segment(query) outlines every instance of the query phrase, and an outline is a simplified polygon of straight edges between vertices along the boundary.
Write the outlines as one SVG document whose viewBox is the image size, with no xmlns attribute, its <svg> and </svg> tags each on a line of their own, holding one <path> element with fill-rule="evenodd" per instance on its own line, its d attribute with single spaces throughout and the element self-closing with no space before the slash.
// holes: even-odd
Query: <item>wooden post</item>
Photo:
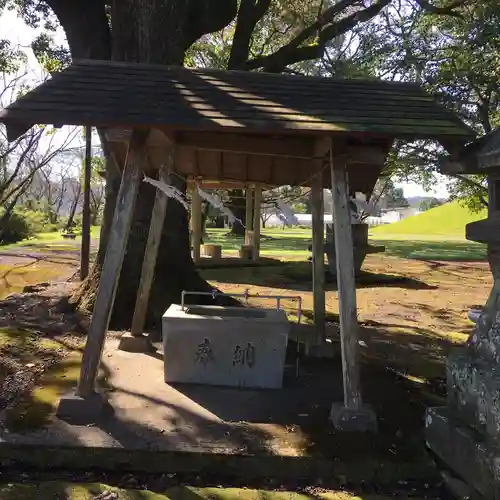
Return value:
<svg viewBox="0 0 500 500">
<path fill-rule="evenodd" d="M 150 225 L 141 274 L 141 278 L 137 295 L 131 330 L 131 335 L 142 339 L 152 283 L 154 276 L 158 252 L 160 244 L 168 201 L 168 197 L 161 190 L 157 189 Z M 169 184 L 170 182 L 170 172 L 173 166 L 174 151 L 171 151 L 168 156 L 167 163 L 159 172 L 159 180 Z M 126 342 L 123 337 L 120 348 L 124 350 L 137 352 L 132 342 Z M 143 352 L 145 346 L 141 344 L 137 346 L 139 352 Z"/>
<path fill-rule="evenodd" d="M 91 163 L 92 159 L 92 143 L 91 139 L 92 131 L 92 126 L 85 126 L 85 149 L 84 172 L 83 180 L 84 184 L 83 203 L 82 226 L 82 234 L 80 268 L 80 278 L 82 282 L 89 275 L 90 259 L 91 219 L 90 207 L 91 187 L 91 179 L 92 167 Z"/>
<path fill-rule="evenodd" d="M 324 254 L 324 210 L 323 187 L 323 176 L 321 172 L 322 165 L 319 165 L 319 174 L 314 176 L 311 180 L 311 198 L 312 220 L 312 254 L 313 310 L 315 327 L 315 337 L 313 340 L 313 345 L 321 345 L 325 339 L 325 277 Z"/>
<path fill-rule="evenodd" d="M 252 258 L 255 262 L 259 260 L 260 252 L 260 242 L 261 220 L 260 216 L 261 206 L 262 190 L 260 185 L 256 185 L 254 191 L 254 202 L 253 225 L 253 249 Z"/>
<path fill-rule="evenodd" d="M 90 398 L 94 393 L 94 388 L 112 309 L 134 212 L 137 195 L 141 178 L 141 166 L 145 160 L 145 154 L 144 143 L 147 136 L 135 132 L 130 141 L 125 166 L 123 172 L 104 262 L 102 270 L 87 340 L 84 351 L 81 370 L 76 395 L 82 398 Z"/>
<path fill-rule="evenodd" d="M 248 184 L 245 191 L 246 197 L 245 228 L 245 234 L 244 245 L 252 245 L 252 239 L 253 217 L 252 219 L 253 211 L 253 197 L 252 188 Z"/>
<path fill-rule="evenodd" d="M 192 192 L 191 215 L 191 223 L 193 255 L 193 261 L 197 264 L 200 260 L 201 241 L 202 233 L 202 222 L 201 215 L 202 201 L 197 188 L 197 184 L 194 182 Z"/>
<path fill-rule="evenodd" d="M 341 346 L 344 393 L 344 406 L 350 410 L 361 410 L 362 404 L 358 362 L 358 330 L 356 300 L 356 291 L 351 223 L 347 182 L 346 159 L 342 156 L 333 159 L 330 153 L 332 186 L 334 228 L 336 252 L 337 278 L 339 301 Z"/>
</svg>

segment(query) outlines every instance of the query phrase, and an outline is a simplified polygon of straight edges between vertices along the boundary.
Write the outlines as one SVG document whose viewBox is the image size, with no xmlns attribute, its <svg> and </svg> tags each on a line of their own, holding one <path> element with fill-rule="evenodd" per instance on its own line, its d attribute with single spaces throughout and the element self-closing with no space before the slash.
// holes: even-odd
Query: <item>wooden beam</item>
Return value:
<svg viewBox="0 0 500 500">
<path fill-rule="evenodd" d="M 168 201 L 168 197 L 161 190 L 157 189 L 155 199 L 149 230 L 147 243 L 143 262 L 139 287 L 137 295 L 131 330 L 132 336 L 138 337 L 143 334 L 152 283 L 154 276 L 158 252 L 160 244 Z M 167 164 L 159 171 L 159 179 L 165 183 L 170 184 L 170 173 L 173 168 L 173 160 L 174 154 L 172 150 L 167 158 Z"/>
<path fill-rule="evenodd" d="M 253 192 L 251 187 L 247 185 L 245 192 L 246 198 L 245 221 L 245 232 L 244 245 L 252 245 L 253 223 Z"/>
<path fill-rule="evenodd" d="M 358 357 L 358 331 L 353 246 L 347 177 L 346 159 L 343 155 L 331 159 L 331 169 L 334 229 L 336 252 L 337 279 L 339 300 L 340 327 L 344 396 L 344 404 L 347 409 L 354 410 L 360 410 L 362 406 L 362 401 L 359 374 Z"/>
<path fill-rule="evenodd" d="M 311 190 L 312 232 L 312 265 L 313 297 L 313 310 L 315 327 L 315 335 L 318 335 L 313 340 L 314 345 L 321 345 L 325 339 L 325 277 L 324 254 L 324 206 L 322 164 L 318 161 L 314 161 L 318 174 L 313 176 L 311 180 Z"/>
<path fill-rule="evenodd" d="M 261 222 L 260 214 L 261 208 L 262 190 L 261 186 L 257 184 L 254 189 L 254 201 L 253 224 L 253 243 L 252 258 L 254 261 L 258 261 L 260 256 L 260 244 Z"/>
<path fill-rule="evenodd" d="M 126 142 L 124 143 L 130 142 L 133 134 L 133 129 L 129 128 L 110 128 L 105 131 L 105 135 L 106 139 L 110 142 Z"/>
<path fill-rule="evenodd" d="M 111 314 L 126 247 L 134 212 L 137 195 L 141 178 L 141 167 L 144 163 L 146 153 L 143 147 L 146 137 L 145 133 L 134 133 L 130 142 L 125 166 L 123 172 L 104 262 L 102 270 L 87 340 L 84 350 L 79 382 L 76 394 L 83 398 L 89 398 L 94 394 L 95 382 Z"/>
<path fill-rule="evenodd" d="M 250 137 L 242 134 L 238 134 L 205 132 L 183 132 L 178 134 L 177 141 L 178 144 L 200 150 L 228 152 L 257 155 L 276 156 L 281 156 L 293 158 L 311 158 L 313 155 L 313 142 L 302 138 L 284 137 L 278 137 L 274 138 L 266 137 Z"/>
<path fill-rule="evenodd" d="M 227 190 L 236 189 L 245 189 L 247 183 L 243 181 L 231 181 L 207 179 L 198 179 L 194 180 L 189 178 L 188 183 L 189 188 L 196 183 L 203 189 L 229 189 Z"/>
<path fill-rule="evenodd" d="M 85 150 L 84 173 L 83 211 L 82 218 L 82 237 L 80 263 L 80 278 L 82 282 L 89 275 L 90 259 L 91 222 L 90 200 L 91 196 L 92 151 L 92 141 L 91 137 L 92 133 L 92 126 L 85 126 Z"/>
<path fill-rule="evenodd" d="M 197 188 L 197 186 L 195 183 L 192 190 L 191 213 L 191 233 L 192 237 L 191 242 L 193 249 L 193 260 L 196 264 L 200 261 L 201 251 L 202 223 L 202 216 L 201 211 L 202 205 L 202 201 Z"/>
</svg>

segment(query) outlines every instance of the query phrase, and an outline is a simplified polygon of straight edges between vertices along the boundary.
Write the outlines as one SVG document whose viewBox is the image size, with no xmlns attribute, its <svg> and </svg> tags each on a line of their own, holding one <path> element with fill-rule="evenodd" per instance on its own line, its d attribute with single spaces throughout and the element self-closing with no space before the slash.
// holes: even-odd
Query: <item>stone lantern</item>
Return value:
<svg viewBox="0 0 500 500">
<path fill-rule="evenodd" d="M 443 173 L 469 174 L 483 173 L 488 175 L 488 219 L 468 224 L 466 228 L 466 239 L 486 244 L 488 259 L 494 283 L 488 299 L 466 344 L 453 351 L 446 361 L 448 406 L 428 409 L 426 415 L 426 440 L 431 450 L 473 489 L 488 499 L 500 499 L 500 130 L 496 130 L 468 146 L 453 161 L 449 160 L 442 166 Z"/>
</svg>

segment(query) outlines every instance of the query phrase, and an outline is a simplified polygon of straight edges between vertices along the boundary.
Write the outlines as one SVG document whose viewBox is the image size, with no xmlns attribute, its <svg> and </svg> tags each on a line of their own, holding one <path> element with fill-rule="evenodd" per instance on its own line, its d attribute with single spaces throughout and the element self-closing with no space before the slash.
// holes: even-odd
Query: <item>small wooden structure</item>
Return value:
<svg viewBox="0 0 500 500">
<path fill-rule="evenodd" d="M 59 411 L 64 414 L 63 405 L 79 405 L 88 411 L 94 394 L 94 385 L 133 215 L 135 201 L 143 172 L 165 179 L 173 172 L 193 182 L 217 182 L 248 188 L 247 213 L 258 213 L 262 184 L 311 186 L 313 225 L 313 274 L 314 320 L 318 328 L 317 345 L 322 343 L 325 318 L 323 188 L 332 188 L 333 197 L 344 387 L 344 406 L 348 411 L 361 412 L 362 404 L 357 358 L 357 321 L 349 195 L 358 192 L 370 195 L 395 139 L 437 139 L 452 153 L 472 137 L 472 132 L 456 117 L 438 104 L 417 85 L 394 82 L 332 79 L 231 71 L 206 70 L 104 61 L 77 61 L 2 111 L 0 119 L 6 126 L 9 139 L 14 139 L 37 123 L 59 125 L 71 124 L 93 126 L 106 129 L 116 163 L 122 167 L 122 180 L 85 351 L 76 398 L 61 400 Z M 142 332 L 167 201 L 162 193 L 158 191 L 153 211 L 132 330 L 135 340 L 142 341 Z M 253 235 L 249 230 L 245 244 L 252 245 L 254 259 L 258 257 L 260 223 L 254 215 Z M 192 223 L 196 233 L 201 229 L 197 213 Z M 194 193 L 193 202 L 198 207 L 199 197 Z M 200 257 L 195 244 L 195 259 Z"/>
</svg>

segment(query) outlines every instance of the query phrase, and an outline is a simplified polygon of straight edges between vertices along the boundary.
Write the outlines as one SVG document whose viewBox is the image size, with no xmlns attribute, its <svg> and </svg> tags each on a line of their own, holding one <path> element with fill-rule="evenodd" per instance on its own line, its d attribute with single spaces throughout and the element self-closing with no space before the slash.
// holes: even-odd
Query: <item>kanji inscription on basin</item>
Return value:
<svg viewBox="0 0 500 500">
<path fill-rule="evenodd" d="M 195 357 L 195 362 L 200 363 L 205 366 L 209 363 L 214 362 L 214 355 L 212 347 L 210 342 L 208 338 L 205 338 L 203 342 L 198 345 Z"/>
<path fill-rule="evenodd" d="M 283 311 L 213 306 L 193 306 L 182 309 L 179 305 L 172 305 L 163 317 L 164 370 L 166 382 L 189 383 L 244 387 L 281 388 L 290 325 Z"/>
</svg>

